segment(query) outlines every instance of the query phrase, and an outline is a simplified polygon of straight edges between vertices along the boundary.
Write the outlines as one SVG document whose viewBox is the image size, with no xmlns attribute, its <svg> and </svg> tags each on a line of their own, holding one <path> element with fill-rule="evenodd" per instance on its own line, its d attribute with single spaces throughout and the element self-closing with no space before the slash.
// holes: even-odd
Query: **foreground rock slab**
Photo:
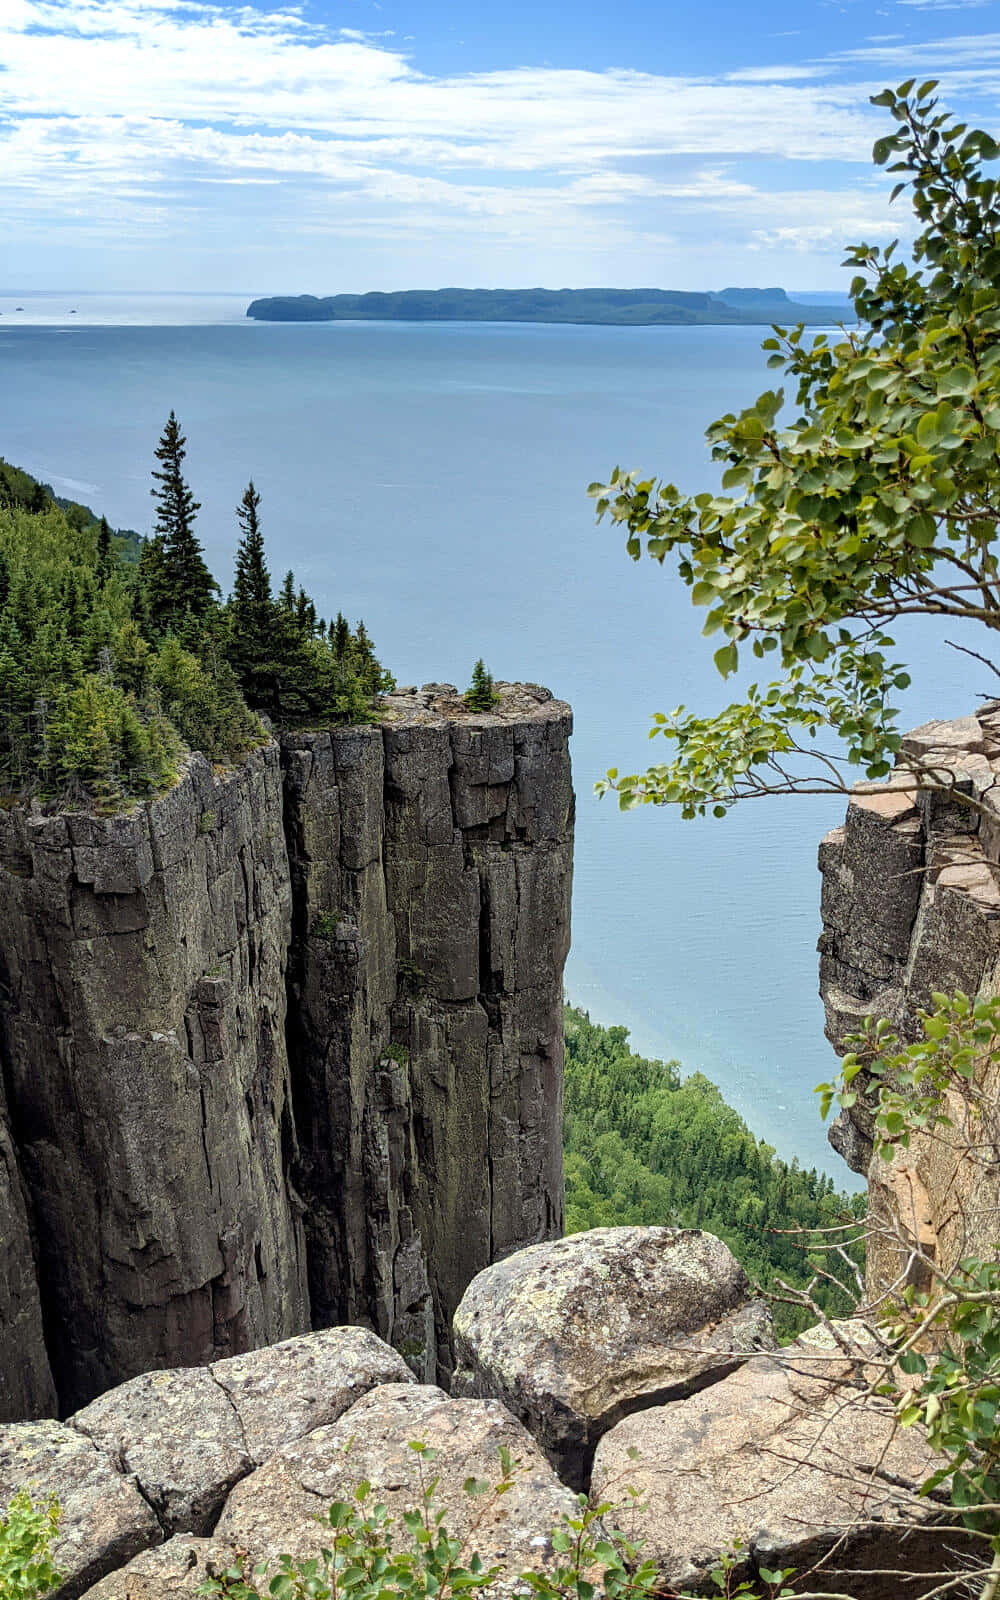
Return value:
<svg viewBox="0 0 1000 1600">
<path fill-rule="evenodd" d="M 413 1381 L 403 1358 L 366 1329 L 345 1326 L 301 1336 L 203 1368 L 167 1370 L 145 1374 L 105 1394 L 71 1418 L 71 1422 L 134 1479 L 166 1532 L 210 1533 L 231 1487 L 285 1444 L 338 1417 L 376 1384 Z"/>
<path fill-rule="evenodd" d="M 525 1429 L 496 1401 L 450 1399 L 436 1387 L 389 1384 L 364 1397 L 332 1425 L 319 1428 L 279 1453 L 233 1489 L 216 1529 L 216 1538 L 246 1550 L 251 1564 L 287 1553 L 297 1559 L 317 1554 L 325 1539 L 317 1520 L 334 1500 L 351 1500 L 357 1483 L 364 1479 L 372 1485 L 372 1501 L 383 1502 L 396 1517 L 420 1503 L 421 1479 L 439 1478 L 434 1502 L 452 1536 L 468 1537 L 487 1565 L 500 1564 L 504 1577 L 513 1578 L 526 1568 L 543 1566 L 550 1554 L 549 1535 L 561 1516 L 576 1509 L 576 1497 L 560 1483 Z M 495 1485 L 501 1480 L 500 1448 L 508 1449 L 519 1464 L 513 1489 L 501 1497 L 471 1497 L 462 1487 L 471 1476 Z M 423 1464 L 410 1445 L 417 1440 L 437 1452 L 433 1463 Z"/>
<path fill-rule="evenodd" d="M 86 1592 L 86 1600 L 197 1600 L 200 1586 L 209 1578 L 239 1565 L 241 1557 L 236 1547 L 211 1539 L 178 1533 L 164 1544 L 143 1552 L 121 1569 L 111 1573 Z"/>
<path fill-rule="evenodd" d="M 7 1425 L 0 1429 L 0 1506 L 5 1506 L 16 1492 L 26 1488 L 36 1502 L 44 1504 L 54 1495 L 61 1509 L 59 1532 L 53 1546 L 53 1558 L 65 1581 L 49 1600 L 72 1600 L 108 1572 L 123 1565 L 143 1549 L 162 1540 L 162 1531 L 154 1514 L 136 1488 L 88 1438 L 56 1420 Z"/>
<path fill-rule="evenodd" d="M 899 1430 L 889 1404 L 864 1397 L 864 1347 L 855 1362 L 842 1358 L 833 1342 L 818 1329 L 774 1356 L 756 1358 L 719 1384 L 683 1402 L 644 1411 L 622 1421 L 599 1443 L 594 1464 L 591 1496 L 623 1503 L 630 1490 L 637 1490 L 636 1531 L 667 1585 L 701 1589 L 720 1552 L 741 1543 L 746 1556 L 744 1576 L 765 1568 L 795 1568 L 797 1587 L 846 1594 L 860 1600 L 912 1599 L 933 1587 L 933 1579 L 886 1576 L 894 1570 L 923 1574 L 956 1569 L 955 1539 L 939 1532 L 943 1509 L 916 1493 L 938 1463 L 918 1429 Z"/>
<path fill-rule="evenodd" d="M 752 1298 L 747 1276 L 726 1246 L 711 1234 L 653 1226 L 598 1229 L 517 1252 L 480 1273 L 469 1287 L 453 1320 L 458 1365 L 453 1393 L 498 1398 L 529 1428 L 565 1483 L 583 1489 L 598 1440 L 629 1412 L 685 1396 L 728 1375 L 751 1352 L 775 1348 L 770 1314 L 762 1302 Z"/>
</svg>

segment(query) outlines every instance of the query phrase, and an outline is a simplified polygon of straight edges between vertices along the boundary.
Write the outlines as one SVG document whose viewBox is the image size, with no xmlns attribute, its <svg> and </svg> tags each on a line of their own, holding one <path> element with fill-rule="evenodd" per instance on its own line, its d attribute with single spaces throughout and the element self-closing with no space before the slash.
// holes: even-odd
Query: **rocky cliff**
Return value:
<svg viewBox="0 0 1000 1600">
<path fill-rule="evenodd" d="M 0 1425 L 0 1505 L 27 1486 L 38 1501 L 54 1494 L 63 1510 L 53 1555 L 61 1575 L 56 1600 L 195 1600 L 207 1576 L 318 1557 L 330 1502 L 351 1500 L 360 1479 L 393 1520 L 423 1504 L 426 1475 L 412 1441 L 435 1450 L 433 1508 L 453 1538 L 483 1559 L 489 1593 L 520 1596 L 547 1577 L 550 1593 L 566 1591 L 562 1518 L 580 1516 L 579 1490 L 643 1545 L 656 1593 L 715 1593 L 720 1551 L 735 1551 L 729 1586 L 759 1587 L 762 1574 L 792 1568 L 789 1591 L 877 1600 L 954 1591 L 980 1563 L 973 1538 L 963 1539 L 946 1504 L 919 1489 L 939 1464 L 919 1426 L 900 1428 L 891 1401 L 873 1392 L 879 1343 L 863 1322 L 824 1324 L 777 1351 L 769 1312 L 722 1241 L 696 1230 L 626 1227 L 597 1230 L 518 1251 L 473 1279 L 457 1311 L 454 1329 L 463 1367 L 450 1395 L 417 1381 L 398 1354 L 360 1327 L 333 1328 L 200 1368 L 170 1369 L 132 1379 L 66 1419 Z M 468 1493 L 468 1478 L 493 1486 L 507 1478 L 503 1494 Z M 398 1526 L 390 1542 L 406 1551 L 410 1539 Z M 598 1581 L 604 1556 L 587 1575 Z"/>
<path fill-rule="evenodd" d="M 368 1323 L 403 1350 L 422 1377 L 450 1369 L 449 1319 L 469 1279 L 497 1255 L 560 1231 L 561 972 L 568 942 L 572 838 L 568 708 L 534 687 L 505 686 L 495 714 L 473 717 L 446 685 L 388 699 L 382 726 L 274 740 L 232 771 L 216 771 L 196 755 L 172 792 L 117 817 L 16 807 L 0 815 L 0 1417 L 69 1411 L 115 1383 L 152 1368 L 206 1364 L 335 1320 Z"/>
<path fill-rule="evenodd" d="M 919 1036 L 918 1010 L 931 1006 L 933 990 L 993 996 L 1000 984 L 1000 702 L 988 702 L 975 716 L 924 725 L 905 737 L 902 750 L 941 775 L 958 795 L 914 789 L 892 793 L 883 785 L 860 785 L 850 799 L 845 824 L 822 840 L 819 861 L 823 878 L 820 976 L 829 1038 L 840 1054 L 866 1015 L 888 1018 L 906 1041 Z M 868 1250 L 868 1290 L 874 1299 L 908 1270 L 903 1240 L 916 1240 L 924 1254 L 948 1267 L 967 1252 L 995 1244 L 1000 1185 L 994 1167 L 964 1158 L 962 1130 L 969 1120 L 969 1105 L 952 1106 L 955 1136 L 918 1136 L 889 1163 L 872 1157 L 871 1124 L 861 1102 L 834 1124 L 830 1140 L 857 1172 L 867 1175 L 875 1229 Z M 982 1127 L 972 1137 L 982 1145 Z M 963 805 L 961 794 L 977 802 Z"/>
<path fill-rule="evenodd" d="M 308 1196 L 306 1223 L 311 1301 L 319 1325 L 370 1318 L 380 1335 L 404 1350 L 422 1378 L 451 1370 L 450 1319 L 470 1279 L 488 1261 L 561 1231 L 561 975 L 569 940 L 573 800 L 567 752 L 568 711 L 534 690 L 508 690 L 498 716 L 470 717 L 447 687 L 443 693 L 389 697 L 383 727 L 289 736 L 285 741 L 287 834 L 295 903 L 289 990 L 301 1191 Z"/>
</svg>

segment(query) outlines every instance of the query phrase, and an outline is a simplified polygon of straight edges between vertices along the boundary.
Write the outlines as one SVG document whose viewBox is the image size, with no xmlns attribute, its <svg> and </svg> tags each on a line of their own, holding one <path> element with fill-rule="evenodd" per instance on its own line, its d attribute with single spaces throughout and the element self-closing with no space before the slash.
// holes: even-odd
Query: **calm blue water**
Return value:
<svg viewBox="0 0 1000 1600">
<path fill-rule="evenodd" d="M 325 611 L 363 618 L 399 682 L 465 681 L 480 654 L 498 677 L 540 680 L 574 705 L 578 819 L 573 951 L 566 976 L 569 996 L 599 1020 L 629 1025 L 636 1046 L 705 1073 L 780 1152 L 851 1179 L 826 1142 L 811 1089 L 835 1064 L 823 1037 L 814 947 L 819 930 L 816 843 L 843 810 L 835 800 L 775 799 L 718 822 L 688 823 L 665 811 L 624 816 L 590 789 L 609 764 L 632 771 L 660 752 L 646 740 L 649 714 L 681 703 L 710 709 L 727 699 L 684 588 L 668 571 L 626 560 L 617 534 L 595 527 L 585 486 L 619 462 L 701 487 L 711 471 L 702 432 L 707 422 L 768 386 L 757 330 L 453 325 L 258 325 L 232 321 L 232 304 L 171 302 L 173 326 L 109 325 L 139 320 L 142 308 L 101 306 L 101 326 L 70 319 L 58 305 L 32 306 L 37 324 L 20 323 L 0 296 L 0 454 L 107 513 L 114 524 L 148 528 L 151 450 L 171 406 L 188 432 L 190 481 L 203 504 L 198 527 L 217 574 L 229 583 L 237 501 L 250 474 L 260 488 L 274 572 L 292 566 Z M 964 712 L 982 685 L 957 654 L 912 637 L 908 656 L 924 665 L 907 720 Z"/>
</svg>

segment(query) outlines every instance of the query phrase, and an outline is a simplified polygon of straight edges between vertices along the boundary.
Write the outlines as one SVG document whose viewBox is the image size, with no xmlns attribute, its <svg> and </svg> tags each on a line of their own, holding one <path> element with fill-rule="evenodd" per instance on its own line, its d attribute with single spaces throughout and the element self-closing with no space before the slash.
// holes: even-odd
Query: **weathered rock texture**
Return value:
<svg viewBox="0 0 1000 1600">
<path fill-rule="evenodd" d="M 932 1580 L 891 1577 L 894 1570 L 926 1574 L 956 1570 L 955 1538 L 939 1530 L 952 1515 L 917 1491 L 938 1464 L 918 1429 L 899 1429 L 891 1404 L 864 1396 L 864 1346 L 855 1362 L 845 1359 L 819 1329 L 773 1356 L 756 1358 L 720 1383 L 691 1398 L 629 1416 L 603 1438 L 595 1457 L 592 1495 L 626 1505 L 630 1488 L 637 1493 L 636 1532 L 666 1585 L 715 1593 L 708 1576 L 720 1552 L 742 1543 L 745 1563 L 733 1578 L 755 1577 L 760 1569 L 795 1568 L 794 1588 L 849 1595 L 859 1600 L 914 1597 L 934 1587 Z"/>
<path fill-rule="evenodd" d="M 0 1507 L 5 1507 L 16 1492 L 27 1489 L 36 1504 L 44 1505 L 54 1496 L 60 1507 L 60 1527 L 52 1548 L 53 1559 L 63 1581 L 52 1600 L 71 1600 L 104 1575 L 128 1562 L 135 1554 L 163 1539 L 160 1524 L 133 1481 L 126 1477 L 115 1462 L 84 1435 L 53 1419 L 0 1426 Z"/>
<path fill-rule="evenodd" d="M 366 1329 L 332 1328 L 201 1368 L 174 1369 L 145 1374 L 107 1393 L 64 1423 L 48 1420 L 0 1426 L 0 1509 L 18 1490 L 27 1490 L 38 1505 L 55 1496 L 62 1512 L 52 1556 L 64 1579 L 53 1600 L 70 1600 L 106 1575 L 120 1572 L 140 1552 L 148 1552 L 137 1581 L 166 1592 L 183 1577 L 177 1562 L 196 1569 L 199 1557 L 171 1539 L 162 1558 L 151 1550 L 172 1534 L 207 1536 L 213 1531 L 232 1487 L 283 1448 L 337 1420 L 360 1398 L 384 1382 L 398 1392 L 415 1382 L 401 1357 Z"/>
<path fill-rule="evenodd" d="M 865 1016 L 887 1017 L 905 1040 L 919 1036 L 918 1009 L 931 1006 L 931 992 L 963 990 L 972 997 L 995 994 L 1000 982 L 1000 702 L 990 702 L 975 716 L 924 725 L 905 737 L 903 751 L 922 759 L 979 802 L 980 810 L 926 791 L 887 793 L 887 786 L 863 785 L 851 796 L 845 823 L 822 840 L 819 862 L 823 876 L 820 978 L 830 1041 L 841 1054 Z M 996 1244 L 1000 1181 L 996 1168 L 966 1159 L 962 1149 L 969 1126 L 969 1104 L 956 1102 L 949 1107 L 956 1127 L 938 1138 L 917 1137 L 889 1163 L 872 1158 L 871 1124 L 861 1103 L 834 1125 L 830 1139 L 858 1173 L 867 1174 L 874 1222 L 884 1231 L 872 1238 L 868 1252 L 869 1289 L 873 1298 L 900 1277 L 909 1257 L 908 1240 L 917 1240 L 925 1254 L 948 1267 L 964 1253 Z M 990 1134 L 980 1124 L 969 1136 L 980 1146 Z"/>
<path fill-rule="evenodd" d="M 13 1132 L 37 1229 L 39 1282 L 50 1356 L 62 1405 L 70 1408 L 130 1374 L 174 1364 L 195 1364 L 291 1334 L 308 1326 L 300 1220 L 286 1181 L 283 1157 L 292 1137 L 284 1027 L 289 884 L 281 823 L 279 751 L 271 745 L 222 778 L 197 755 L 172 793 L 117 817 L 0 812 L 0 1038 Z"/>
<path fill-rule="evenodd" d="M 577 1489 L 586 1488 L 596 1442 L 626 1414 L 685 1396 L 727 1376 L 750 1352 L 775 1348 L 771 1316 L 762 1300 L 752 1298 L 747 1276 L 724 1243 L 708 1233 L 660 1227 L 601 1228 L 523 1250 L 481 1272 L 468 1288 L 454 1319 L 459 1365 L 452 1392 L 499 1398 L 530 1428 L 563 1478 Z"/>
<path fill-rule="evenodd" d="M 403 1349 L 420 1377 L 450 1370 L 449 1319 L 469 1279 L 499 1254 L 557 1233 L 561 1225 L 561 974 L 568 941 L 573 805 L 568 756 L 569 709 L 538 688 L 505 685 L 494 714 L 473 717 L 447 685 L 389 698 L 382 727 L 285 736 L 223 773 L 196 755 L 171 793 L 113 817 L 16 807 L 0 817 L 0 1419 L 72 1410 L 121 1380 L 156 1369 L 205 1365 L 331 1322 L 365 1322 Z"/>
<path fill-rule="evenodd" d="M 371 1319 L 377 1331 L 404 1351 L 422 1379 L 451 1370 L 450 1319 L 470 1278 L 490 1261 L 523 1244 L 557 1235 L 562 1225 L 561 1136 L 562 1017 L 561 975 L 569 940 L 573 800 L 568 759 L 569 710 L 540 689 L 506 687 L 494 714 L 469 715 L 446 685 L 438 692 L 390 697 L 383 727 L 286 736 L 287 831 L 296 909 L 290 976 L 290 1033 L 300 1158 L 296 1183 L 308 1200 L 309 1283 L 316 1322 Z"/>
<path fill-rule="evenodd" d="M 167 1534 L 180 1530 L 201 1535 L 212 1530 L 230 1488 L 279 1449 L 323 1425 L 337 1420 L 355 1401 L 378 1384 L 412 1381 L 402 1357 L 366 1329 L 345 1326 L 303 1336 L 201 1368 L 173 1369 L 145 1374 L 105 1394 L 69 1419 L 71 1426 L 88 1437 L 133 1479 Z"/>
<path fill-rule="evenodd" d="M 422 1487 L 436 1477 L 435 1511 L 443 1514 L 449 1535 L 464 1540 L 474 1533 L 474 1545 L 487 1566 L 499 1565 L 504 1576 L 515 1579 L 524 1569 L 542 1567 L 552 1555 L 550 1536 L 562 1515 L 575 1513 L 576 1497 L 560 1483 L 526 1430 L 497 1402 L 449 1398 L 433 1386 L 399 1386 L 389 1384 L 362 1399 L 335 1424 L 315 1430 L 304 1439 L 281 1450 L 233 1491 L 217 1526 L 216 1537 L 245 1550 L 253 1563 L 289 1553 L 297 1560 L 317 1555 L 324 1541 L 318 1518 L 334 1500 L 350 1501 L 360 1480 L 371 1483 L 373 1501 L 384 1503 L 394 1518 L 421 1505 Z M 463 1487 L 470 1477 L 495 1487 L 503 1480 L 500 1449 L 508 1450 L 517 1464 L 512 1488 L 502 1496 L 472 1497 Z M 418 1441 L 437 1453 L 423 1468 L 411 1444 Z"/>
</svg>

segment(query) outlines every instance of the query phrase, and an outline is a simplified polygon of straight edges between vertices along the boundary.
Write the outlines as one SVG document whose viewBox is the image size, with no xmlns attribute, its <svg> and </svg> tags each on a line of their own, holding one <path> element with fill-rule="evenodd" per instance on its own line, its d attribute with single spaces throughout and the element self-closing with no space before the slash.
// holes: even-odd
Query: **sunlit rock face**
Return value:
<svg viewBox="0 0 1000 1600">
<path fill-rule="evenodd" d="M 932 1007 L 932 992 L 961 990 L 971 997 L 996 994 L 1000 979 L 1000 702 L 988 702 L 976 715 L 924 725 L 904 737 L 903 750 L 939 771 L 956 788 L 955 798 L 918 789 L 889 793 L 900 781 L 860 786 L 851 796 L 844 825 L 825 837 L 820 847 L 823 929 L 820 941 L 820 984 L 830 1041 L 842 1055 L 866 1016 L 888 1018 L 905 1042 L 920 1036 L 919 1009 Z M 943 1139 L 918 1135 L 889 1163 L 872 1156 L 871 1123 L 862 1103 L 842 1115 L 831 1129 L 831 1142 L 857 1172 L 867 1175 L 874 1229 L 868 1248 L 868 1288 L 873 1300 L 895 1281 L 906 1266 L 909 1240 L 916 1240 L 924 1253 L 947 1267 L 962 1255 L 995 1243 L 1000 1184 L 994 1169 L 963 1157 L 960 1131 L 968 1123 L 969 1105 L 958 1102 L 950 1107 L 956 1136 Z M 986 1077 L 996 1078 L 998 1066 L 986 1064 Z M 963 794 L 978 802 L 974 808 L 961 802 Z"/>
</svg>

